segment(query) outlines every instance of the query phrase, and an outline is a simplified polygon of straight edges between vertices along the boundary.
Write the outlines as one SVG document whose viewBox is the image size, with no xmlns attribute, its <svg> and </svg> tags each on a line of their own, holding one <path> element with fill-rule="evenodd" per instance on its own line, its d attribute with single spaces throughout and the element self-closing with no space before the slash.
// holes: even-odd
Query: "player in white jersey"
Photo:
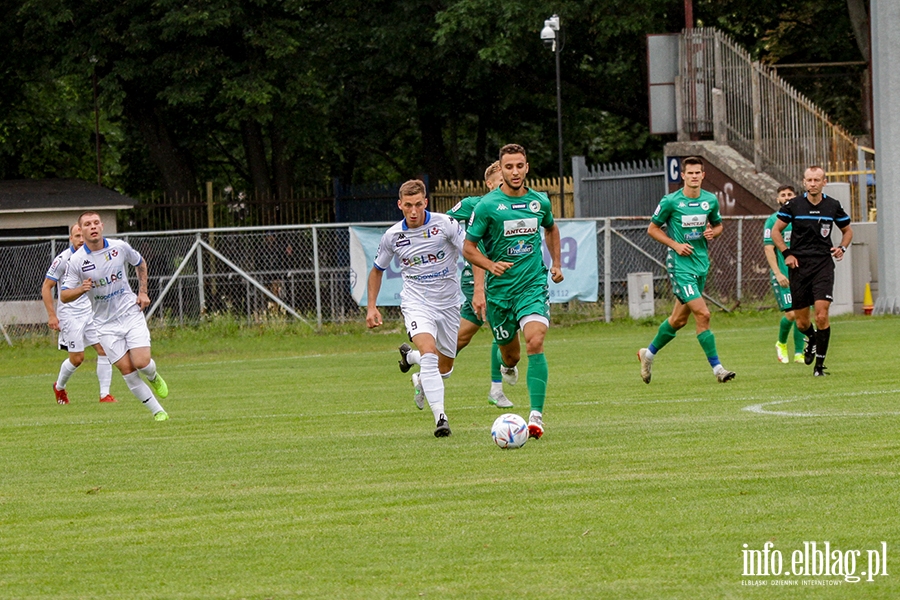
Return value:
<svg viewBox="0 0 900 600">
<path fill-rule="evenodd" d="M 408 335 L 418 350 L 414 351 L 407 345 L 401 346 L 401 370 L 408 371 L 410 364 L 420 364 L 420 372 L 413 376 L 413 385 L 420 385 L 433 413 L 436 425 L 434 436 L 443 438 L 451 433 L 444 409 L 444 379 L 450 376 L 455 358 L 459 325 L 461 297 L 457 264 L 462 252 L 464 232 L 459 223 L 443 214 L 428 212 L 425 185 L 421 180 L 409 180 L 401 186 L 398 205 L 405 218 L 391 227 L 382 237 L 368 281 L 367 326 L 373 328 L 382 325 L 382 316 L 376 305 L 384 272 L 396 256 L 399 260 L 402 277 L 401 308 Z M 423 409 L 424 403 L 417 394 L 417 406 Z"/>
<path fill-rule="evenodd" d="M 54 393 L 58 404 L 63 405 L 68 404 L 69 400 L 66 389 L 67 382 L 84 360 L 86 346 L 93 346 L 98 354 L 96 371 L 100 386 L 100 403 L 117 402 L 110 392 L 112 366 L 99 342 L 97 331 L 93 324 L 90 301 L 85 297 L 68 304 L 54 303 L 53 291 L 64 277 L 69 258 L 83 243 L 80 227 L 75 223 L 70 229 L 70 245 L 55 257 L 46 274 L 41 290 L 43 302 L 47 311 L 49 328 L 59 332 L 58 341 L 60 349 L 68 350 L 68 358 L 62 362 L 57 380 L 54 384 Z"/>
<path fill-rule="evenodd" d="M 151 355 L 149 331 L 143 311 L 151 303 L 147 294 L 148 268 L 140 254 L 124 241 L 103 238 L 103 225 L 97 212 L 88 211 L 78 218 L 85 244 L 71 256 L 63 284 L 60 289 L 60 299 L 67 304 L 85 296 L 90 299 L 94 322 L 99 334 L 99 340 L 110 360 L 121 372 L 130 390 L 152 413 L 157 421 L 167 420 L 168 416 L 154 395 L 154 390 L 162 399 L 168 395 L 167 385 L 158 373 Z M 128 281 L 126 263 L 134 266 L 139 280 L 139 291 L 135 295 Z M 139 372 L 146 376 L 149 387 L 140 377 Z"/>
</svg>

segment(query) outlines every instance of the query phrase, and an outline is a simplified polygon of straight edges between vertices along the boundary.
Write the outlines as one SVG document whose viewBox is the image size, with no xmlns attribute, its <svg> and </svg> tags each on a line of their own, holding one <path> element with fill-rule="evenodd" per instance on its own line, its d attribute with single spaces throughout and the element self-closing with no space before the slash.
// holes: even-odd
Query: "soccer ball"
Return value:
<svg viewBox="0 0 900 600">
<path fill-rule="evenodd" d="M 508 413 L 500 416 L 494 421 L 491 432 L 493 441 L 501 448 L 506 449 L 514 449 L 522 447 L 527 441 L 529 437 L 529 431 L 526 421 L 520 416 L 512 413 Z"/>
</svg>

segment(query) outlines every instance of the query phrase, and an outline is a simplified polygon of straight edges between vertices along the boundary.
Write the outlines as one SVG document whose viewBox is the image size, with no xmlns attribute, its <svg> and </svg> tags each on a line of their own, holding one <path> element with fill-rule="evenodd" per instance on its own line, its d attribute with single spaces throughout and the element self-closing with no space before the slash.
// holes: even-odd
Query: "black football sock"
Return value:
<svg viewBox="0 0 900 600">
<path fill-rule="evenodd" d="M 819 368 L 824 366 L 825 357 L 827 352 L 830 338 L 830 327 L 826 328 L 820 329 L 816 332 L 816 367 Z"/>
</svg>

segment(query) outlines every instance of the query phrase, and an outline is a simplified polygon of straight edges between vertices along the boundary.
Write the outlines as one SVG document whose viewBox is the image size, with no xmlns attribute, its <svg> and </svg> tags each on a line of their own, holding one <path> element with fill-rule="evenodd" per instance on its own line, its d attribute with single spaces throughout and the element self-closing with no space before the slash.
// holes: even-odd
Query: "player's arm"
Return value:
<svg viewBox="0 0 900 600">
<path fill-rule="evenodd" d="M 693 247 L 687 243 L 678 243 L 671 239 L 661 227 L 652 221 L 648 227 L 647 233 L 651 238 L 672 249 L 680 256 L 690 256 L 693 252 Z"/>
<path fill-rule="evenodd" d="M 472 304 L 473 312 L 483 320 L 487 320 L 486 315 L 486 297 L 484 284 L 485 282 L 485 270 L 479 267 L 472 265 L 472 269 L 474 285 Z"/>
<path fill-rule="evenodd" d="M 710 241 L 721 235 L 724 229 L 724 224 L 721 220 L 718 224 L 714 225 L 708 225 L 703 234 L 705 239 L 708 241 Z"/>
<path fill-rule="evenodd" d="M 831 248 L 832 256 L 837 260 L 841 260 L 845 253 L 845 249 L 849 248 L 853 235 L 851 226 L 849 224 L 840 229 L 842 236 L 840 244 L 836 247 Z"/>
<path fill-rule="evenodd" d="M 563 281 L 564 277 L 561 267 L 561 245 L 559 228 L 555 223 L 550 226 L 545 228 L 545 240 L 551 259 L 551 269 L 550 267 L 551 278 L 554 283 L 559 283 Z"/>
<path fill-rule="evenodd" d="M 366 323 L 368 328 L 373 328 L 382 325 L 383 322 L 381 314 L 376 305 L 378 295 L 382 284 L 383 276 L 383 271 L 376 266 L 369 273 L 367 284 L 367 306 Z"/>
<path fill-rule="evenodd" d="M 45 278 L 42 285 L 41 294 L 44 305 L 48 315 L 48 327 L 53 330 L 59 331 L 59 322 L 55 310 L 52 292 L 53 288 L 56 286 L 57 282 L 49 278 Z"/>
<path fill-rule="evenodd" d="M 786 228 L 788 223 L 778 218 L 771 229 L 771 237 L 774 245 L 783 255 L 785 259 L 785 265 L 789 268 L 796 268 L 798 264 L 797 258 L 793 255 L 786 245 L 783 238 L 782 232 Z"/>
<path fill-rule="evenodd" d="M 139 288 L 136 302 L 142 310 L 146 309 L 150 304 L 150 301 L 148 293 L 148 266 L 146 260 L 142 260 L 139 264 L 134 266 L 138 278 Z"/>
<path fill-rule="evenodd" d="M 513 265 L 513 263 L 504 261 L 493 262 L 482 253 L 475 242 L 467 238 L 464 243 L 464 248 L 463 253 L 466 260 L 474 266 L 480 267 L 496 276 L 500 276 Z"/>
<path fill-rule="evenodd" d="M 786 288 L 789 286 L 789 280 L 780 270 L 777 261 L 776 248 L 770 244 L 766 244 L 764 247 L 764 251 L 768 265 L 780 286 Z"/>
</svg>

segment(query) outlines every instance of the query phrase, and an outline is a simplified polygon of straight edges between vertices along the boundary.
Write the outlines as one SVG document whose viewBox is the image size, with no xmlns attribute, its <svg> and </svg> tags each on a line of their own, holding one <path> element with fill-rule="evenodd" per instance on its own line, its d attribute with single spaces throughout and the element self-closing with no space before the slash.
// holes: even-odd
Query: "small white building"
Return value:
<svg viewBox="0 0 900 600">
<path fill-rule="evenodd" d="M 1 251 L 13 245 L 20 246 L 31 242 L 11 240 L 7 238 L 68 236 L 70 226 L 76 222 L 79 215 L 88 210 L 97 211 L 104 224 L 104 235 L 110 236 L 116 233 L 117 210 L 132 209 L 138 201 L 109 189 L 92 183 L 74 179 L 47 179 L 43 180 L 0 180 L 0 254 L 6 263 L 0 278 L 0 326 L 46 324 L 47 316 L 41 298 L 40 289 L 47 269 L 53 258 L 53 249 L 61 252 L 67 242 L 61 239 L 45 249 L 8 254 Z"/>
</svg>

